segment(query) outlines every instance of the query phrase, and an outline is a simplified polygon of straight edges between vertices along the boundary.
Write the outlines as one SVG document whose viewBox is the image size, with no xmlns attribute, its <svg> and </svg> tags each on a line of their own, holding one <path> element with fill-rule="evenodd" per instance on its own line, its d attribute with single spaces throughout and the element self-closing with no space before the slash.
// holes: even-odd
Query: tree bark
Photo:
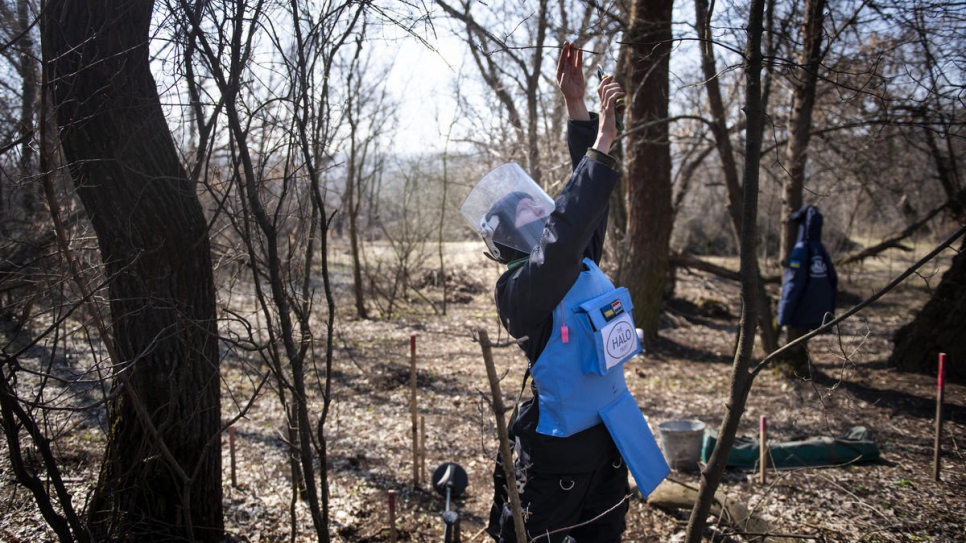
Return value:
<svg viewBox="0 0 966 543">
<path fill-rule="evenodd" d="M 628 223 L 626 236 L 628 253 L 625 266 L 620 275 L 620 282 L 628 288 L 634 302 L 634 318 L 648 340 L 656 340 L 668 266 L 670 236 L 673 224 L 671 169 L 668 118 L 669 86 L 669 61 L 672 42 L 671 24 L 672 0 L 635 0 L 627 33 L 628 61 L 626 78 L 628 95 L 626 158 L 626 184 L 628 208 Z"/>
<path fill-rule="evenodd" d="M 783 186 L 782 199 L 782 228 L 781 261 L 784 265 L 796 242 L 798 224 L 790 218 L 791 213 L 802 207 L 807 152 L 812 130 L 812 118 L 815 102 L 819 67 L 821 63 L 821 50 L 823 35 L 823 25 L 826 0 L 805 0 L 805 18 L 802 25 L 802 48 L 800 52 L 794 88 L 793 108 L 788 127 L 789 137 L 786 149 L 786 161 L 789 174 Z"/>
<path fill-rule="evenodd" d="M 113 336 L 109 338 L 117 354 L 113 371 L 126 373 L 125 386 L 116 381 L 110 411 L 110 429 L 98 483 L 89 506 L 89 525 L 96 540 L 170 541 L 175 540 L 219 541 L 222 533 L 219 377 L 215 295 L 206 221 L 194 187 L 181 164 L 167 126 L 149 64 L 149 30 L 153 6 L 152 0 L 53 0 L 45 9 L 41 26 L 44 58 L 65 154 L 75 186 L 95 230 L 108 281 Z M 152 432 L 143 418 L 150 415 Z"/>
</svg>

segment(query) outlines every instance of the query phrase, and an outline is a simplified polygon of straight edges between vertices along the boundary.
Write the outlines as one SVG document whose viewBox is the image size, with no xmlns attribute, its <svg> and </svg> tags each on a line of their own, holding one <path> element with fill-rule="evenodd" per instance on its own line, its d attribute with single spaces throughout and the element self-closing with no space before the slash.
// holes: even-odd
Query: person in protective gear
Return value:
<svg viewBox="0 0 966 543">
<path fill-rule="evenodd" d="M 573 175 L 550 207 L 536 191 L 505 182 L 520 167 L 506 164 L 486 175 L 468 196 L 461 209 L 471 225 L 477 227 L 493 257 L 508 266 L 496 285 L 495 299 L 502 324 L 514 338 L 528 338 L 520 344 L 529 361 L 533 396 L 521 405 L 509 425 L 517 458 L 514 465 L 528 537 L 557 543 L 569 538 L 580 543 L 607 543 L 621 541 L 628 505 L 628 469 L 646 496 L 669 471 L 635 400 L 626 389 L 622 364 L 641 349 L 630 314 L 632 307 L 626 289 L 616 289 L 599 268 L 607 222 L 610 196 L 619 179 L 619 163 L 607 153 L 617 135 L 615 104 L 625 94 L 612 77 L 605 77 L 597 89 L 602 113 L 590 114 L 584 103 L 585 84 L 581 66 L 582 52 L 566 41 L 557 64 L 557 81 L 568 109 L 568 141 Z M 494 471 L 495 501 L 487 531 L 501 543 L 516 542 L 512 513 L 505 499 L 503 469 L 499 464 Z"/>
<path fill-rule="evenodd" d="M 527 257 L 542 235 L 547 218 L 554 208 L 554 202 L 517 164 L 509 163 L 496 168 L 479 181 L 461 206 L 461 211 L 471 224 L 476 226 L 488 249 L 487 257 L 505 264 Z"/>
</svg>

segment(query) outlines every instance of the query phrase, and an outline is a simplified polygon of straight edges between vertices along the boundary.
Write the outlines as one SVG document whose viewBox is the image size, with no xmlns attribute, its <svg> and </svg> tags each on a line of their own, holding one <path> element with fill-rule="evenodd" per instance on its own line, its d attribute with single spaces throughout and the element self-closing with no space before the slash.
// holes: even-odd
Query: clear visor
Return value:
<svg viewBox="0 0 966 543">
<path fill-rule="evenodd" d="M 540 239 L 547 219 L 554 209 L 554 202 L 524 171 L 520 166 L 513 162 L 498 167 L 485 175 L 468 195 L 460 208 L 461 212 L 473 228 L 479 232 L 494 257 L 501 258 L 500 249 L 502 245 L 528 254 Z"/>
</svg>

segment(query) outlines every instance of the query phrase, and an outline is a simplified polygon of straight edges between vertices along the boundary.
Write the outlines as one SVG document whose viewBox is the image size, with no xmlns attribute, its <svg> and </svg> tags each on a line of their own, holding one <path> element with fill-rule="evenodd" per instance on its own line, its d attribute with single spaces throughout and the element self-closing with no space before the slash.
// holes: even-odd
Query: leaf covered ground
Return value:
<svg viewBox="0 0 966 543">
<path fill-rule="evenodd" d="M 966 386 L 946 383 L 940 482 L 933 482 L 936 376 L 897 372 L 885 366 L 894 330 L 913 316 L 939 281 L 938 268 L 906 283 L 836 331 L 810 341 L 811 378 L 790 379 L 768 369 L 760 374 L 750 395 L 739 435 L 757 438 L 758 418 L 767 417 L 771 441 L 785 441 L 801 436 L 838 436 L 855 426 L 868 427 L 882 454 L 877 463 L 772 471 L 763 485 L 754 471 L 728 470 L 719 491 L 730 501 L 741 504 L 786 541 L 966 541 Z M 469 476 L 467 491 L 452 503 L 459 512 L 462 541 L 487 541 L 482 531 L 490 508 L 492 459 L 496 451 L 494 419 L 488 408 L 489 387 L 475 330 L 485 329 L 493 341 L 508 339 L 500 332 L 490 294 L 499 269 L 479 257 L 453 262 L 448 275 L 451 300 L 443 317 L 414 302 L 415 310 L 393 319 L 358 320 L 343 316 L 337 322 L 331 410 L 326 423 L 331 530 L 333 541 L 389 542 L 388 491 L 396 492 L 396 536 L 399 541 L 441 541 L 443 500 L 427 483 L 434 469 L 443 462 L 457 462 Z M 659 340 L 625 366 L 628 384 L 653 428 L 667 419 L 698 419 L 716 430 L 725 412 L 739 311 L 737 284 L 702 273 L 679 270 L 673 299 L 668 303 Z M 233 542 L 315 541 L 307 508 L 292 496 L 284 417 L 273 389 L 267 386 L 244 417 L 234 425 L 236 485 L 232 485 L 228 436 L 223 439 L 225 523 Z M 54 541 L 26 491 L 14 484 L 5 444 L 0 463 L 0 541 Z M 96 480 L 100 433 L 82 425 L 64 429 L 57 448 L 77 504 L 82 505 Z M 625 542 L 682 541 L 689 511 L 656 507 L 632 496 Z M 904 269 L 904 261 L 889 261 L 841 272 L 841 310 L 871 294 Z M 224 364 L 223 417 L 232 416 L 251 391 L 258 367 L 229 357 Z M 425 477 L 413 488 L 410 340 L 415 336 L 418 419 L 424 429 Z M 511 347 L 494 351 L 505 403 L 517 401 L 526 360 L 518 349 Z M 761 537 L 713 518 L 711 533 L 738 541 L 758 541 Z M 701 482 L 697 473 L 672 472 L 671 480 L 695 487 Z M 440 295 L 439 287 L 426 283 L 422 294 L 431 299 Z"/>
</svg>

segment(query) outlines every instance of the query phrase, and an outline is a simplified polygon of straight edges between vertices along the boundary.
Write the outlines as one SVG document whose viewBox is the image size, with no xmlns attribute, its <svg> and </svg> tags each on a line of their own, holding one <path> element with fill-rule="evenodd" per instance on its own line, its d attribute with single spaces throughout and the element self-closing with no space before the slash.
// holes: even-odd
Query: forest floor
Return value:
<svg viewBox="0 0 966 543">
<path fill-rule="evenodd" d="M 923 272 L 840 326 L 837 332 L 810 341 L 811 378 L 789 379 L 768 368 L 759 375 L 749 396 L 739 435 L 757 439 L 759 418 L 767 416 L 770 442 L 788 441 L 800 436 L 839 436 L 858 425 L 869 429 L 882 457 L 873 463 L 769 471 L 764 485 L 754 471 L 728 469 L 718 492 L 762 520 L 754 530 L 711 517 L 711 531 L 735 541 L 761 541 L 752 532 L 766 525 L 774 541 L 852 542 L 966 541 L 966 386 L 946 383 L 940 482 L 933 482 L 936 376 L 898 372 L 885 366 L 893 332 L 923 305 L 948 260 Z M 389 319 L 338 319 L 336 327 L 331 409 L 326 423 L 332 540 L 381 543 L 390 540 L 388 492 L 395 491 L 396 538 L 400 541 L 442 541 L 444 499 L 427 483 L 436 467 L 445 462 L 457 462 L 469 474 L 467 490 L 454 501 L 463 542 L 490 540 L 483 532 L 492 497 L 491 474 L 496 447 L 493 415 L 489 411 L 490 388 L 474 331 L 483 328 L 493 341 L 508 339 L 500 331 L 490 293 L 499 268 L 474 255 L 450 264 L 451 299 L 444 317 L 422 309 Z M 738 284 L 702 273 L 681 270 L 657 342 L 625 365 L 628 384 L 656 434 L 659 422 L 694 418 L 717 430 L 726 411 L 739 311 Z M 283 413 L 270 386 L 260 395 L 245 416 L 235 423 L 235 485 L 232 480 L 228 437 L 223 438 L 225 524 L 234 542 L 316 541 L 306 506 L 292 498 Z M 24 488 L 15 489 L 5 447 L 0 459 L 0 541 L 54 541 Z M 634 495 L 627 517 L 626 542 L 683 541 L 689 510 L 654 506 Z M 100 444 L 92 432 L 73 428 L 57 442 L 78 504 L 95 483 Z M 860 268 L 840 270 L 840 312 L 880 289 L 913 258 L 877 260 Z M 230 358 L 224 362 L 223 419 L 235 415 L 252 387 L 253 367 Z M 425 428 L 424 478 L 413 488 L 410 340 L 415 337 L 418 416 Z M 526 358 L 513 346 L 494 350 L 504 398 L 510 404 L 517 400 Z M 696 488 L 701 480 L 697 473 L 674 471 L 669 479 Z M 336 294 L 348 298 L 343 284 Z M 297 519 L 293 536 L 292 511 Z"/>
</svg>

